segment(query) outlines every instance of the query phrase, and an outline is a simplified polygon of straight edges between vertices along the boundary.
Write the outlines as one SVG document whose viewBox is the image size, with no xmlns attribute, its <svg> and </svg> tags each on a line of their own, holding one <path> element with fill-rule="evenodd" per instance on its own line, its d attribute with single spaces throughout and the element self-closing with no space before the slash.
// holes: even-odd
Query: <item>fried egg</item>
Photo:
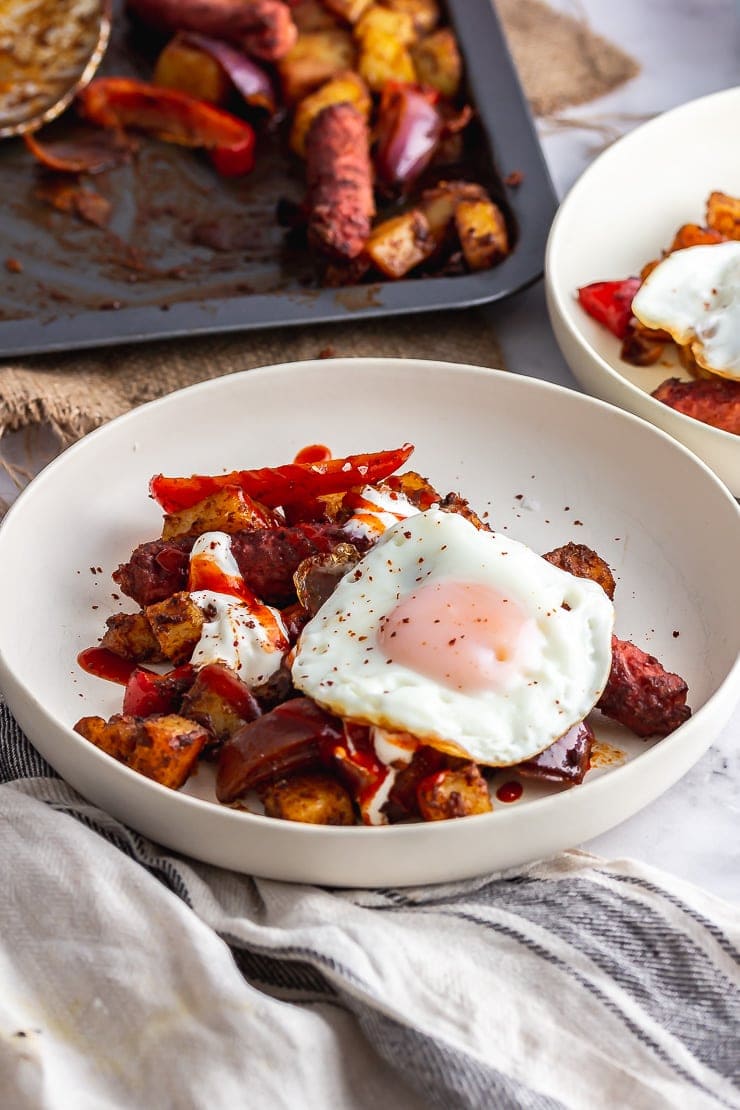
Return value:
<svg viewBox="0 0 740 1110">
<path fill-rule="evenodd" d="M 302 631 L 293 666 L 293 685 L 339 716 L 412 735 L 483 764 L 504 765 L 518 763 L 546 748 L 591 710 L 606 684 L 611 664 L 612 603 L 597 583 L 577 578 L 545 561 L 526 546 L 503 535 L 480 530 L 462 516 L 432 508 L 391 527 L 357 565 L 339 583 L 334 593 Z"/>
<path fill-rule="evenodd" d="M 647 327 L 664 330 L 681 346 L 690 345 L 692 353 L 699 365 L 717 375 L 740 380 L 740 241 L 729 242 L 691 247 L 673 252 L 652 271 L 638 291 L 632 303 L 632 312 Z"/>
</svg>

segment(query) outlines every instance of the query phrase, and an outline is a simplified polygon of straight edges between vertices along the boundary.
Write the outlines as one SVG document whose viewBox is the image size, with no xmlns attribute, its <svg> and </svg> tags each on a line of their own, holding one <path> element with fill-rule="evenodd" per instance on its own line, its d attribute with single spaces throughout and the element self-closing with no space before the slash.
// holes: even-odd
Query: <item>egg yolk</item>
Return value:
<svg viewBox="0 0 740 1110">
<path fill-rule="evenodd" d="M 401 600 L 381 623 L 378 640 L 390 660 L 424 675 L 438 683 L 463 692 L 505 687 L 530 654 L 538 633 L 536 622 L 527 615 L 519 603 L 493 587 L 482 583 L 443 580 L 426 584 Z"/>
</svg>

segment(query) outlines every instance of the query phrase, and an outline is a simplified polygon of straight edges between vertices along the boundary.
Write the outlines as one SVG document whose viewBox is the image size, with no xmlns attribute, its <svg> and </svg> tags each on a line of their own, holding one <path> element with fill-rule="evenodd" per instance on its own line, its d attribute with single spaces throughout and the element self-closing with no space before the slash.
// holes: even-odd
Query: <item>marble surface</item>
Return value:
<svg viewBox="0 0 740 1110">
<path fill-rule="evenodd" d="M 740 79 L 740 6 L 733 0 L 602 0 L 550 0 L 556 8 L 588 19 L 593 28 L 624 48 L 641 62 L 642 71 L 634 80 L 600 100 L 567 111 L 568 128 L 542 124 L 539 130 L 556 190 L 562 196 L 609 139 L 628 130 L 653 115 L 698 96 L 737 84 Z M 634 857 L 692 881 L 725 898 L 740 899 L 740 706 L 711 749 L 681 781 L 644 811 L 583 847 L 611 858 Z M 579 388 L 559 352 L 548 323 L 541 282 L 518 297 L 488 309 L 500 339 L 508 368 L 573 388 Z M 1 445 L 0 458 L 23 466 L 27 455 L 27 436 L 7 436 Z M 33 435 L 34 456 L 42 461 L 54 456 L 55 444 L 47 433 Z M 12 499 L 15 487 L 7 475 L 0 473 L 0 496 Z"/>
</svg>

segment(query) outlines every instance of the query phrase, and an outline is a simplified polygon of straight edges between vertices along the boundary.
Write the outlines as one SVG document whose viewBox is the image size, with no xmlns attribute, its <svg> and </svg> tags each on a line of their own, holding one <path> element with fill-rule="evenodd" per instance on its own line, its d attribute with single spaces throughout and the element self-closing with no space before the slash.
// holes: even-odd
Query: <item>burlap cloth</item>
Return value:
<svg viewBox="0 0 740 1110">
<path fill-rule="evenodd" d="M 119 347 L 113 349 L 26 357 L 0 366 L 0 433 L 44 423 L 51 425 L 65 443 L 138 404 L 199 381 L 266 364 L 325 356 L 385 356 L 426 357 L 500 367 L 505 363 L 486 312 L 469 311 L 298 329 L 283 329 Z M 592 31 L 584 19 L 558 13 L 538 0 L 496 0 L 519 72 L 535 114 L 548 115 L 601 96 L 634 75 L 639 67 L 627 55 Z"/>
</svg>

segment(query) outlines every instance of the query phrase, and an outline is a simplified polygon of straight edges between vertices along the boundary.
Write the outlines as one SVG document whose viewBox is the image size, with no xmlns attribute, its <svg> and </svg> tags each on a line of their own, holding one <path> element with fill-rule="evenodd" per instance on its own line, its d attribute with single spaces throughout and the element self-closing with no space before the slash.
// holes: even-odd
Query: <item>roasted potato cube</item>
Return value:
<svg viewBox="0 0 740 1110">
<path fill-rule="evenodd" d="M 678 231 L 671 245 L 669 253 L 679 250 L 699 245 L 710 245 L 723 241 L 724 237 L 720 232 L 711 228 L 705 228 L 695 224 L 684 224 Z"/>
<path fill-rule="evenodd" d="M 449 28 L 442 28 L 423 38 L 411 48 L 411 55 L 419 83 L 429 86 L 437 90 L 445 97 L 452 98 L 458 93 L 462 76 L 462 61 L 454 34 Z"/>
<path fill-rule="evenodd" d="M 331 104 L 350 103 L 368 120 L 372 107 L 372 101 L 368 89 L 361 77 L 349 70 L 337 75 L 311 94 L 301 100 L 296 109 L 289 144 L 298 156 L 305 157 L 306 149 L 306 137 L 312 122 L 323 109 Z"/>
<path fill-rule="evenodd" d="M 404 496 L 423 512 L 441 500 L 440 495 L 425 477 L 414 471 L 407 471 L 402 474 L 390 476 L 384 484 L 387 488 L 400 493 Z"/>
<path fill-rule="evenodd" d="M 284 58 L 277 63 L 284 96 L 288 103 L 294 104 L 338 73 L 354 67 L 355 47 L 350 31 L 338 29 L 300 34 L 295 45 Z"/>
<path fill-rule="evenodd" d="M 716 191 L 710 194 L 707 204 L 707 226 L 732 240 L 740 240 L 740 199 L 720 192 Z"/>
<path fill-rule="evenodd" d="M 200 638 L 205 621 L 202 611 L 186 591 L 181 591 L 162 601 L 146 607 L 145 613 L 163 655 L 174 663 L 179 664 L 189 659 Z"/>
<path fill-rule="evenodd" d="M 417 797 L 420 811 L 424 820 L 429 821 L 444 820 L 475 815 L 491 811 L 492 807 L 488 787 L 477 765 L 468 763 L 459 768 L 443 770 L 429 776 L 420 783 L 417 789 Z"/>
<path fill-rule="evenodd" d="M 465 259 L 470 269 L 475 271 L 487 269 L 503 259 L 509 252 L 508 234 L 503 214 L 498 206 L 490 200 L 460 200 L 455 211 L 455 223 Z"/>
<path fill-rule="evenodd" d="M 330 775 L 319 773 L 305 773 L 291 776 L 269 784 L 260 791 L 266 815 L 275 818 L 305 823 L 329 825 L 354 825 L 355 816 L 350 796 L 344 787 Z"/>
<path fill-rule="evenodd" d="M 140 662 L 145 661 L 156 662 L 164 658 L 144 611 L 131 614 L 117 614 L 109 617 L 106 623 L 107 629 L 101 641 L 101 646 L 125 659 Z"/>
<path fill-rule="evenodd" d="M 355 36 L 360 48 L 357 70 L 373 92 L 381 92 L 387 81 L 392 80 L 405 83 L 413 83 L 416 79 L 416 73 L 408 47 L 416 38 L 412 19 L 405 13 L 394 12 L 374 5 L 366 12 L 355 26 Z"/>
<path fill-rule="evenodd" d="M 354 25 L 374 0 L 324 0 L 326 7 L 342 19 Z"/>
<path fill-rule="evenodd" d="M 334 29 L 338 27 L 338 22 L 334 15 L 318 0 L 301 0 L 292 8 L 291 15 L 300 35 L 307 33 Z"/>
<path fill-rule="evenodd" d="M 269 509 L 246 497 L 238 487 L 225 487 L 203 499 L 191 507 L 166 515 L 163 524 L 162 539 L 166 540 L 185 535 L 200 535 L 207 531 L 220 531 L 232 534 L 241 531 L 250 531 L 272 526 L 274 518 Z"/>
<path fill-rule="evenodd" d="M 593 550 L 585 545 L 570 542 L 565 545 L 544 554 L 543 558 L 553 565 L 579 578 L 589 579 L 600 585 L 609 598 L 613 600 L 615 589 L 615 580 L 611 570 L 606 562 Z"/>
<path fill-rule="evenodd" d="M 157 59 L 153 77 L 154 84 L 184 92 L 198 99 L 222 105 L 227 101 L 230 90 L 230 81 L 222 67 L 209 55 L 175 36 L 165 47 Z"/>
<path fill-rule="evenodd" d="M 412 19 L 415 31 L 419 34 L 427 34 L 435 28 L 440 18 L 440 10 L 437 0 L 380 0 L 383 6 L 395 12 L 408 14 Z"/>
<path fill-rule="evenodd" d="M 471 523 L 479 530 L 491 531 L 490 526 L 479 517 L 477 513 L 473 510 L 468 501 L 459 494 L 455 492 L 449 492 L 440 502 L 439 507 L 441 511 L 457 514 L 462 516 Z"/>
<path fill-rule="evenodd" d="M 224 664 L 214 663 L 202 668 L 183 700 L 181 707 L 181 715 L 202 724 L 219 743 L 224 741 L 243 725 L 256 719 L 260 714 L 259 705 L 250 690 L 234 671 Z"/>
<path fill-rule="evenodd" d="M 414 209 L 406 213 L 383 222 L 372 230 L 366 246 L 366 252 L 376 267 L 389 278 L 397 279 L 402 277 L 432 254 L 436 247 L 435 241 L 430 233 L 428 221 L 420 210 Z"/>
<path fill-rule="evenodd" d="M 629 323 L 620 350 L 620 357 L 625 361 L 633 365 L 646 366 L 656 363 L 662 356 L 666 342 L 670 337 L 659 332 L 644 328 L 639 322 L 637 324 Z"/>
<path fill-rule="evenodd" d="M 178 790 L 191 774 L 200 753 L 209 738 L 208 734 L 202 726 L 179 715 L 152 716 L 139 722 L 139 731 L 135 748 L 127 760 L 128 767 L 163 785 Z"/>
<path fill-rule="evenodd" d="M 438 185 L 423 192 L 420 207 L 429 222 L 430 230 L 438 245 L 442 244 L 453 221 L 456 207 L 460 200 L 487 200 L 487 193 L 480 184 L 463 181 L 440 181 Z"/>
<path fill-rule="evenodd" d="M 75 724 L 74 730 L 96 746 L 119 761 L 126 762 L 133 752 L 139 733 L 139 721 L 131 716 L 114 715 L 107 723 L 103 718 L 95 716 L 84 717 Z"/>
</svg>

